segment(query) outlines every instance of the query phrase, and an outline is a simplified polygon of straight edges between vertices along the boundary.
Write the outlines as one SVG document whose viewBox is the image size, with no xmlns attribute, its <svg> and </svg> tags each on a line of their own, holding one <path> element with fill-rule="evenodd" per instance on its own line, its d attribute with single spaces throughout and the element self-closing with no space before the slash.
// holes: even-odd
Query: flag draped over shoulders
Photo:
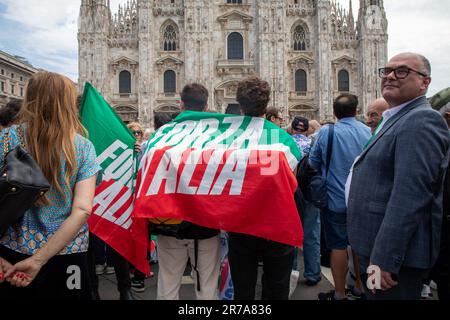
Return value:
<svg viewBox="0 0 450 320">
<path fill-rule="evenodd" d="M 178 116 L 175 120 L 156 131 L 149 141 L 140 164 L 137 180 L 135 205 L 133 215 L 142 218 L 172 218 L 191 222 L 206 227 L 247 234 L 291 245 L 302 246 L 303 232 L 293 195 L 297 185 L 293 172 L 302 154 L 289 134 L 262 118 L 187 111 Z"/>
<path fill-rule="evenodd" d="M 93 86 L 87 82 L 83 95 L 80 111 L 81 119 L 89 134 L 89 138 L 93 143 L 97 153 L 97 159 L 102 168 L 101 180 L 96 189 L 93 209 L 93 213 L 88 222 L 90 231 L 109 245 L 138 269 L 146 274 L 150 272 L 149 265 L 147 261 L 148 237 L 147 223 L 146 219 L 134 219 L 131 214 L 133 209 L 134 199 L 135 177 L 137 164 L 134 152 L 135 139 L 128 128 Z"/>
</svg>

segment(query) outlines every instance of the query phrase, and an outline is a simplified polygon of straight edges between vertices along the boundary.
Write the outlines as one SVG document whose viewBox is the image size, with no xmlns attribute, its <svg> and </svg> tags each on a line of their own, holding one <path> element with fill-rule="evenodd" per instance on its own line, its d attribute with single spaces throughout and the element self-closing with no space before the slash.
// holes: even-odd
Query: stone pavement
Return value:
<svg viewBox="0 0 450 320">
<path fill-rule="evenodd" d="M 299 260 L 300 275 L 297 286 L 290 299 L 291 300 L 317 300 L 318 293 L 328 291 L 334 288 L 330 269 L 328 268 L 322 267 L 322 280 L 314 287 L 309 287 L 304 284 L 303 272 L 304 266 L 302 257 L 300 253 L 298 262 Z M 102 300 L 119 300 L 119 295 L 116 283 L 117 283 L 115 275 L 103 275 L 99 277 L 99 293 Z M 152 278 L 145 280 L 146 286 L 146 290 L 141 293 L 133 293 L 137 300 L 156 300 L 156 293 L 158 264 L 154 265 L 151 265 L 151 270 L 156 275 Z M 191 277 L 189 268 L 186 268 L 185 274 L 180 291 L 180 300 L 195 300 L 194 289 L 194 284 Z M 261 273 L 259 274 L 256 293 L 257 301 L 261 296 Z M 438 296 L 435 288 L 432 288 L 432 296 L 426 300 L 437 300 Z M 258 268 L 260 273 L 262 268 Z"/>
<path fill-rule="evenodd" d="M 322 269 L 322 280 L 314 287 L 309 287 L 304 284 L 303 271 L 303 258 L 300 256 L 299 262 L 300 274 L 297 287 L 290 300 L 317 300 L 318 293 L 328 291 L 333 289 L 333 285 L 327 278 L 329 278 L 331 274 L 329 269 L 325 268 Z M 111 275 L 103 275 L 99 277 L 99 292 L 102 300 L 119 300 L 119 294 L 117 290 L 115 274 Z M 158 264 L 155 265 L 151 265 L 151 270 L 156 275 L 152 278 L 145 280 L 146 286 L 145 292 L 139 293 L 133 293 L 136 298 L 140 300 L 156 300 L 156 290 L 157 280 Z M 190 274 L 189 269 L 186 269 L 185 275 L 183 278 L 180 294 L 180 299 L 185 300 L 194 300 L 195 298 L 193 281 L 189 275 Z M 261 295 L 261 285 L 260 274 L 258 279 L 256 294 L 257 299 L 260 299 Z"/>
</svg>

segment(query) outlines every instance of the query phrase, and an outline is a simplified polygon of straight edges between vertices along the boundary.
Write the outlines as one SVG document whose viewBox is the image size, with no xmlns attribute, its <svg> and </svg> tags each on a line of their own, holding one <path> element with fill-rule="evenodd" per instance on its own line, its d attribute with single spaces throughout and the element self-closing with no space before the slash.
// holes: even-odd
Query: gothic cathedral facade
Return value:
<svg viewBox="0 0 450 320">
<path fill-rule="evenodd" d="M 252 74 L 256 74 L 270 83 L 272 90 L 271 106 L 280 108 L 286 121 L 290 121 L 295 115 L 302 115 L 311 119 L 326 120 L 333 118 L 332 101 L 341 93 L 348 92 L 358 95 L 360 102 L 360 114 L 365 113 L 368 103 L 380 96 L 380 82 L 376 71 L 387 62 L 387 20 L 382 0 L 360 0 L 358 17 L 355 23 L 351 8 L 347 13 L 336 1 L 322 0 L 130 0 L 112 16 L 109 0 L 81 0 L 78 35 L 79 47 L 79 84 L 81 90 L 87 80 L 91 82 L 126 122 L 138 121 L 147 127 L 152 127 L 155 113 L 162 112 L 174 113 L 179 111 L 180 92 L 186 83 L 198 82 L 206 86 L 210 93 L 209 110 L 222 113 L 231 104 L 236 104 L 236 90 L 238 81 Z"/>
</svg>

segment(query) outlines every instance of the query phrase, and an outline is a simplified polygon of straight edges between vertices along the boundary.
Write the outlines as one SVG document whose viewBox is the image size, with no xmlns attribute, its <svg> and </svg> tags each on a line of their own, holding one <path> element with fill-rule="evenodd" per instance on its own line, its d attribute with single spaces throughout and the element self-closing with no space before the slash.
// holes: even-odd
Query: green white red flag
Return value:
<svg viewBox="0 0 450 320">
<path fill-rule="evenodd" d="M 102 180 L 96 189 L 93 212 L 88 222 L 90 231 L 109 245 L 138 269 L 148 275 L 150 271 L 147 259 L 147 251 L 149 247 L 147 223 L 146 219 L 134 219 L 131 214 L 133 209 L 135 181 L 135 175 L 137 166 L 136 157 L 134 151 L 135 140 L 130 131 L 114 111 L 92 85 L 86 83 L 80 109 L 80 115 L 83 124 L 89 132 L 89 138 L 94 145 L 97 155 L 97 159 L 102 168 Z M 133 238 L 133 234 L 140 235 L 140 242 Z M 148 239 L 146 243 L 141 239 Z"/>
<path fill-rule="evenodd" d="M 206 227 L 247 234 L 295 246 L 302 246 L 303 231 L 293 195 L 297 185 L 296 179 L 293 173 L 301 157 L 301 153 L 290 135 L 265 119 L 261 118 L 186 111 L 175 120 L 156 131 L 149 141 L 140 164 L 137 179 L 135 205 L 133 215 L 142 218 L 170 218 L 188 221 Z"/>
</svg>

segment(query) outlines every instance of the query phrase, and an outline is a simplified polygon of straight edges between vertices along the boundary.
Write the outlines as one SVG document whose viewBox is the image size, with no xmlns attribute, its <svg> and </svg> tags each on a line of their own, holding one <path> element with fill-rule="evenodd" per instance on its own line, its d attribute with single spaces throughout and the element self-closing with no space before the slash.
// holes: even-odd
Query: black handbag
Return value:
<svg viewBox="0 0 450 320">
<path fill-rule="evenodd" d="M 39 166 L 30 154 L 26 151 L 23 136 L 22 128 L 19 126 L 17 130 L 20 142 L 15 148 L 9 151 L 9 132 L 5 134 L 4 149 L 4 160 L 3 164 L 0 168 L 0 237 L 11 226 L 16 223 L 32 205 L 50 189 L 50 185 Z"/>
</svg>

